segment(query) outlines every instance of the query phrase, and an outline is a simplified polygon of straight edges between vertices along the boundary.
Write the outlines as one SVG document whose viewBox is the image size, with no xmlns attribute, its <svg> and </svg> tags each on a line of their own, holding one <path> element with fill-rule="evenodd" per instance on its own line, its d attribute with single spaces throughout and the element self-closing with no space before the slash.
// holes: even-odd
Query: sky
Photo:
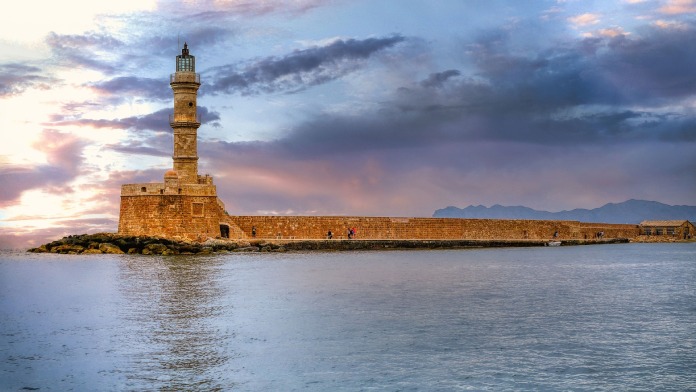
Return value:
<svg viewBox="0 0 696 392">
<path fill-rule="evenodd" d="M 203 121 L 198 133 L 199 173 L 213 175 L 219 196 L 232 215 L 336 215 L 426 217 L 447 206 L 490 205 L 524 206 L 547 211 L 597 207 L 630 199 L 652 200 L 675 205 L 696 205 L 696 0 L 499 1 L 449 0 L 285 0 L 58 2 L 24 0 L 0 17 L 0 247 L 29 247 L 66 235 L 117 231 L 121 183 L 162 182 L 164 173 L 172 167 L 173 139 L 167 116 L 174 111 L 169 79 L 185 41 L 202 78 L 197 105 Z"/>
</svg>

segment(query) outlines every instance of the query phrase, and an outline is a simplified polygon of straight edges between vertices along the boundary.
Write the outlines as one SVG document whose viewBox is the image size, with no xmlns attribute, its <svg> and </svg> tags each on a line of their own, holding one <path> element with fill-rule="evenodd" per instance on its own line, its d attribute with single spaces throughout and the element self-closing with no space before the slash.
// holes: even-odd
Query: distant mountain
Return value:
<svg viewBox="0 0 696 392">
<path fill-rule="evenodd" d="M 499 205 L 495 205 L 491 207 L 480 206 L 470 206 L 463 209 L 451 206 L 436 210 L 432 217 L 470 218 L 493 219 L 557 220 L 572 220 L 586 222 L 619 223 L 637 224 L 644 220 L 688 220 L 696 223 L 696 206 L 673 206 L 653 201 L 635 200 L 629 200 L 621 203 L 610 203 L 596 209 L 576 209 L 567 211 L 553 212 L 535 210 L 527 207 L 519 206 L 508 207 Z"/>
</svg>

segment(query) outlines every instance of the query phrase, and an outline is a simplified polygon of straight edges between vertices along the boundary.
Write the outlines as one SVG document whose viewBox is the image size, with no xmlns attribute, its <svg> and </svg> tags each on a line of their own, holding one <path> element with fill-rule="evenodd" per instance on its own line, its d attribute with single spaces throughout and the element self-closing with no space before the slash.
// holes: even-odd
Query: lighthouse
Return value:
<svg viewBox="0 0 696 392">
<path fill-rule="evenodd" d="M 187 43 L 185 43 L 180 55 L 176 55 L 176 72 L 170 75 L 170 85 L 173 91 L 174 99 L 174 111 L 170 118 L 170 125 L 173 130 L 174 139 L 173 158 L 173 169 L 176 173 L 180 184 L 194 184 L 198 182 L 197 131 L 201 124 L 197 109 L 197 93 L 200 86 L 200 75 L 195 72 L 195 57 L 190 55 Z"/>
<path fill-rule="evenodd" d="M 197 133 L 201 123 L 197 108 L 197 95 L 200 84 L 200 76 L 196 71 L 195 57 L 189 53 L 188 43 L 185 43 L 180 55 L 176 55 L 176 68 L 169 81 L 173 92 L 174 107 L 169 119 L 169 124 L 173 130 L 173 168 L 164 172 L 164 181 L 155 183 L 123 184 L 121 188 L 121 201 L 118 233 L 125 235 L 141 235 L 198 240 L 219 237 L 229 237 L 232 232 L 238 239 L 245 236 L 230 220 L 223 203 L 217 196 L 217 192 L 211 176 L 198 174 Z"/>
</svg>

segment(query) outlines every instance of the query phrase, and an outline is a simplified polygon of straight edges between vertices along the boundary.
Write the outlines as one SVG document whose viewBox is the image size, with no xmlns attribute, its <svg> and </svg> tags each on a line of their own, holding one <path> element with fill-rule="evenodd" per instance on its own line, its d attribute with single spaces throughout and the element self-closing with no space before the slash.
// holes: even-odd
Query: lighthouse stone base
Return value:
<svg viewBox="0 0 696 392">
<path fill-rule="evenodd" d="M 198 184 L 180 184 L 176 177 L 171 178 L 165 177 L 165 183 L 155 183 L 124 184 L 121 188 L 121 203 L 118 233 L 124 235 L 147 236 L 193 240 L 204 240 L 208 238 L 230 237 L 230 231 L 237 237 L 244 234 L 236 227 L 230 227 L 223 202 L 217 197 L 216 189 L 211 176 L 198 176 Z"/>
</svg>

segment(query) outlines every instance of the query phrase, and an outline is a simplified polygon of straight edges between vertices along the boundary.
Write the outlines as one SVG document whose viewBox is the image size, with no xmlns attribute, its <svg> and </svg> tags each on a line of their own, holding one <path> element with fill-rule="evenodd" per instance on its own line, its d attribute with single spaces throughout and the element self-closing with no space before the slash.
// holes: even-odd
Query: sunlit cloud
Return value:
<svg viewBox="0 0 696 392">
<path fill-rule="evenodd" d="M 103 14 L 124 13 L 153 10 L 155 6 L 155 0 L 86 1 L 76 0 L 67 0 L 58 2 L 34 0 L 13 2 L 11 9 L 0 13 L 0 37 L 6 40 L 17 41 L 25 44 L 38 42 L 44 39 L 47 33 L 51 31 L 72 34 L 94 29 L 96 17 Z"/>
<path fill-rule="evenodd" d="M 181 6 L 188 11 L 195 11 L 202 8 L 211 10 L 232 12 L 236 14 L 256 16 L 277 13 L 285 13 L 296 14 L 303 13 L 326 4 L 330 4 L 333 0 L 294 0 L 290 1 L 276 0 L 258 0 L 254 1 L 242 0 L 204 0 L 200 1 L 182 2 Z"/>
<path fill-rule="evenodd" d="M 629 33 L 625 32 L 621 27 L 615 27 L 611 28 L 603 29 L 598 30 L 598 35 L 606 37 L 614 38 L 614 37 L 627 35 L 631 33 Z"/>
<path fill-rule="evenodd" d="M 688 25 L 682 22 L 674 21 L 658 20 L 653 23 L 654 27 L 655 26 L 662 29 L 673 29 L 684 30 L 688 29 Z"/>
<path fill-rule="evenodd" d="M 568 18 L 568 21 L 572 24 L 579 27 L 596 24 L 600 22 L 600 15 L 591 13 L 585 13 L 583 14 Z"/>
<path fill-rule="evenodd" d="M 665 5 L 660 8 L 659 11 L 664 14 L 676 15 L 677 14 L 687 14 L 696 13 L 696 0 L 668 0 Z"/>
</svg>

